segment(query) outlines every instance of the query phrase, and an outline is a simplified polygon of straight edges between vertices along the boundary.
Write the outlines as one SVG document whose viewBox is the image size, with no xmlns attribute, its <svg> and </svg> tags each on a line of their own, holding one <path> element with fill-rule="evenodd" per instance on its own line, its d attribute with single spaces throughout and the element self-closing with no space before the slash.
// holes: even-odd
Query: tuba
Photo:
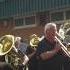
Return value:
<svg viewBox="0 0 70 70">
<path fill-rule="evenodd" d="M 24 58 L 23 58 L 25 54 L 22 54 L 22 52 L 17 50 L 15 46 L 15 38 L 16 40 L 15 36 L 11 35 L 4 35 L 6 36 L 2 36 L 0 39 L 0 56 L 6 55 L 5 56 L 5 60 L 6 62 L 11 64 L 13 66 L 14 70 L 18 70 L 18 66 L 17 68 L 18 64 L 21 64 L 24 60 Z"/>
</svg>

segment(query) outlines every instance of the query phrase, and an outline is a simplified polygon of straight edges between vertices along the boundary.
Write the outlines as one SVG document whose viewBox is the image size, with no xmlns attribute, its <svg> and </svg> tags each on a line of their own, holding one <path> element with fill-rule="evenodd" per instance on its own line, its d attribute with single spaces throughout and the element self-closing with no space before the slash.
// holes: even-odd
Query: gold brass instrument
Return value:
<svg viewBox="0 0 70 70">
<path fill-rule="evenodd" d="M 40 38 L 35 34 L 31 35 L 31 37 L 30 44 L 31 48 L 37 48 L 39 41 L 40 43 Z"/>
<path fill-rule="evenodd" d="M 17 70 L 17 65 L 22 63 L 24 60 L 23 56 L 24 58 L 24 54 L 20 54 L 22 53 L 20 51 L 19 53 L 15 46 L 15 37 L 12 35 L 4 35 L 6 36 L 2 36 L 0 39 L 0 56 L 5 55 L 5 60 L 6 62 L 11 64 L 15 70 Z"/>
<path fill-rule="evenodd" d="M 43 35 L 41 38 L 34 34 L 31 36 L 30 44 L 32 49 L 33 48 L 37 48 L 38 47 L 38 43 L 45 37 Z M 70 57 L 70 42 L 68 45 L 67 43 L 65 47 L 61 40 L 57 37 L 55 37 L 61 48 L 65 54 L 69 57 Z M 58 36 L 62 38 L 59 34 L 58 32 L 57 35 Z"/>
<path fill-rule="evenodd" d="M 14 36 L 12 35 L 4 35 L 6 36 L 2 36 L 0 39 L 0 56 L 7 54 L 9 52 L 11 52 L 9 51 L 13 48 L 11 47 L 14 47 Z"/>
</svg>

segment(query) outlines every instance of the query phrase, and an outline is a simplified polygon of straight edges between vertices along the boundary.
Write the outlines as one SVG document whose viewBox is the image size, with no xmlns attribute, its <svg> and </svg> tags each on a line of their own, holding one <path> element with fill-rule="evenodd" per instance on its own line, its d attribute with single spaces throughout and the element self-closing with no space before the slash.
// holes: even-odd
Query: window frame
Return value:
<svg viewBox="0 0 70 70">
<path fill-rule="evenodd" d="M 36 21 L 36 15 L 32 15 L 32 16 L 20 17 L 15 17 L 14 19 L 14 23 L 16 19 L 22 19 L 23 17 L 24 23 L 22 27 L 22 25 L 18 26 L 15 25 L 14 29 L 19 29 L 24 28 L 33 27 L 37 26 Z M 34 24 L 26 25 L 25 20 L 25 18 L 30 17 L 31 17 L 34 16 L 35 18 L 35 23 Z"/>
</svg>

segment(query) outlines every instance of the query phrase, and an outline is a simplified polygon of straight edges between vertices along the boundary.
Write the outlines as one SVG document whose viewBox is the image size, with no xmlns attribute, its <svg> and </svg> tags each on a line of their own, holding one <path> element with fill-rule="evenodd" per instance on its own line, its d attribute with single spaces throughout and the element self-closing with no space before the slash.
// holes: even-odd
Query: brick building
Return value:
<svg viewBox="0 0 70 70">
<path fill-rule="evenodd" d="M 35 34 L 33 33 L 40 35 L 44 34 L 43 33 L 43 28 L 46 23 L 50 22 L 54 22 L 59 25 L 60 24 L 67 22 L 70 22 L 70 0 L 0 0 L 0 36 L 2 36 L 8 34 L 12 34 L 14 35 L 23 37 L 28 39 L 30 35 Z"/>
</svg>

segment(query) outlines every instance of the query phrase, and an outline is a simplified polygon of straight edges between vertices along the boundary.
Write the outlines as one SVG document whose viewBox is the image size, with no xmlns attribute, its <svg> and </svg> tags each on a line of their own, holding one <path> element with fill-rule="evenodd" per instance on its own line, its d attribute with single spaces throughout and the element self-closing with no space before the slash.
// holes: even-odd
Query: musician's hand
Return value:
<svg viewBox="0 0 70 70">
<path fill-rule="evenodd" d="M 53 51 L 48 51 L 40 54 L 40 58 L 43 60 L 46 60 L 52 58 L 54 54 Z"/>
<path fill-rule="evenodd" d="M 46 60 L 46 52 L 40 54 L 40 58 L 43 60 Z"/>
<path fill-rule="evenodd" d="M 52 50 L 51 51 L 47 51 L 43 53 L 40 54 L 40 58 L 43 60 L 46 60 L 51 58 L 58 53 L 61 49 L 61 47 L 57 46 L 59 47 L 56 47 Z"/>
<path fill-rule="evenodd" d="M 57 52 L 56 53 L 60 51 L 61 49 L 61 47 L 56 47 L 53 49 Z"/>
<path fill-rule="evenodd" d="M 57 43 L 54 49 L 56 53 L 60 51 L 61 49 L 61 45 L 58 43 Z"/>
</svg>

